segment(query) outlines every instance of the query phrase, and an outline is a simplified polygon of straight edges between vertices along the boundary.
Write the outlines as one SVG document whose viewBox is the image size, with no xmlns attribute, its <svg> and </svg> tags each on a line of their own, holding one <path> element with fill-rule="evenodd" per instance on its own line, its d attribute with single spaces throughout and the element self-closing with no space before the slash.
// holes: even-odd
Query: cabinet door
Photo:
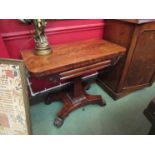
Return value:
<svg viewBox="0 0 155 155">
<path fill-rule="evenodd" d="M 151 81 L 155 70 L 155 30 L 147 30 L 142 32 L 141 32 L 138 38 L 136 47 L 135 48 L 133 56 L 129 69 L 127 77 L 125 83 L 125 88 L 131 87 L 148 85 Z"/>
<path fill-rule="evenodd" d="M 110 68 L 109 69 L 106 73 L 104 69 L 104 74 L 100 75 L 102 74 L 99 75 L 100 80 L 114 91 L 117 91 L 119 82 L 122 75 L 122 73 L 126 59 L 127 55 L 128 49 L 130 46 L 130 45 L 135 28 L 135 26 L 136 25 L 125 22 L 124 22 L 117 20 L 113 20 L 109 19 L 111 20 L 105 20 L 105 24 L 104 39 L 108 40 L 109 41 L 117 44 L 126 48 L 127 50 L 126 54 L 122 57 L 116 65 Z"/>
</svg>

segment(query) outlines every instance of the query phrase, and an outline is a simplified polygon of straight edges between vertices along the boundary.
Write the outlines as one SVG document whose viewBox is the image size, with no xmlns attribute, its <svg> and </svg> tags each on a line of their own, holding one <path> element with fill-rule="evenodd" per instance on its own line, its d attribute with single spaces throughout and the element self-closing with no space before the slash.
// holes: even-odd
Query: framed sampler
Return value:
<svg viewBox="0 0 155 155">
<path fill-rule="evenodd" d="M 4 59 L 0 59 L 0 135 L 25 135 L 32 134 L 31 129 L 30 115 L 29 106 L 28 92 L 27 87 L 25 75 L 25 67 L 23 63 L 24 62 L 20 60 Z"/>
</svg>

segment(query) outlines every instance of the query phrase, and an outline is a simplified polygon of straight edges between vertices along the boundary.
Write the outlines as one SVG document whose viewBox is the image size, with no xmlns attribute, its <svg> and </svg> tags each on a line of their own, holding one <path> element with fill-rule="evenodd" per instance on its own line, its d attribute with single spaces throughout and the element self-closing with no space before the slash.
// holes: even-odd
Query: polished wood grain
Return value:
<svg viewBox="0 0 155 155">
<path fill-rule="evenodd" d="M 155 42 L 155 21 L 153 20 L 146 21 L 134 20 L 105 20 L 105 39 L 120 45 L 127 48 L 127 51 L 123 58 L 119 61 L 115 67 L 113 67 L 111 71 L 99 75 L 98 82 L 102 88 L 103 87 L 114 99 L 117 99 L 126 95 L 136 90 L 149 86 L 154 82 L 155 78 Z"/>
<path fill-rule="evenodd" d="M 125 50 L 125 48 L 104 40 L 88 40 L 86 41 L 78 42 L 59 45 L 52 46 L 53 53 L 49 55 L 44 56 L 40 56 L 36 55 L 31 51 L 33 50 L 28 50 L 22 51 L 22 56 L 26 66 L 30 72 L 36 76 L 42 75 L 44 74 L 48 75 L 49 74 L 55 74 L 69 70 L 81 67 L 100 62 L 100 61 L 107 60 L 119 54 L 123 54 Z"/>
<path fill-rule="evenodd" d="M 131 39 L 132 41 L 132 35 L 134 31 L 134 25 L 131 24 L 131 25 L 126 22 L 124 22 L 117 20 L 104 20 L 106 21 L 105 28 L 105 32 L 104 37 L 105 39 L 115 43 L 124 47 L 126 47 L 127 51 L 129 50 Z M 110 92 L 114 91 L 113 92 L 115 93 L 119 91 L 117 90 L 119 86 L 121 76 L 122 76 L 123 71 L 126 60 L 127 55 L 128 57 L 128 52 L 126 52 L 122 59 L 112 68 L 107 72 L 103 75 L 100 74 L 98 80 L 99 78 L 98 83 L 99 81 L 101 86 L 104 84 L 111 89 L 106 89 L 106 90 L 110 90 Z M 113 93 L 111 93 L 107 92 L 111 95 Z M 113 94 L 112 97 L 114 96 Z M 105 87 L 103 88 L 105 89 Z"/>
<path fill-rule="evenodd" d="M 64 104 L 63 107 L 58 114 L 56 119 L 55 119 L 54 123 L 57 127 L 61 127 L 65 118 L 71 112 L 78 108 L 88 104 L 100 104 L 98 105 L 103 106 L 106 104 L 100 95 L 90 95 L 85 92 L 86 85 L 83 84 L 81 80 L 81 76 L 85 74 L 90 74 L 88 73 L 96 72 L 107 67 L 115 65 L 123 54 L 125 53 L 126 49 L 118 45 L 105 40 L 87 40 L 87 41 L 58 45 L 53 46 L 53 53 L 49 55 L 44 56 L 40 56 L 36 55 L 32 50 L 28 50 L 22 51 L 22 56 L 26 66 L 31 75 L 41 78 L 46 78 L 49 76 L 51 80 L 54 75 L 53 79 L 57 79 L 58 81 L 72 79 L 73 81 L 73 87 L 69 91 L 61 92 L 54 94 L 49 94 L 46 99 L 45 103 L 50 104 L 54 100 L 62 100 Z"/>
<path fill-rule="evenodd" d="M 111 60 L 107 60 L 102 62 L 96 63 L 95 63 L 92 65 L 87 66 L 78 68 L 76 69 L 71 70 L 61 73 L 60 74 L 60 80 L 65 80 L 70 79 L 75 77 L 80 76 L 84 74 L 88 74 L 92 72 L 94 72 L 101 69 L 105 68 L 109 66 L 111 66 L 112 62 L 111 64 L 112 61 Z"/>
</svg>

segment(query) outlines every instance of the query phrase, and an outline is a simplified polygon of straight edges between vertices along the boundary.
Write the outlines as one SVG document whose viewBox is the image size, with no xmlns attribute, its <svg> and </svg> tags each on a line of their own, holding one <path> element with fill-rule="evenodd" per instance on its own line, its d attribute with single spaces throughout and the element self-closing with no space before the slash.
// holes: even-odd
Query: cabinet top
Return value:
<svg viewBox="0 0 155 155">
<path fill-rule="evenodd" d="M 146 23 L 155 22 L 155 19 L 119 19 L 119 20 L 131 23 L 140 24 Z"/>
</svg>

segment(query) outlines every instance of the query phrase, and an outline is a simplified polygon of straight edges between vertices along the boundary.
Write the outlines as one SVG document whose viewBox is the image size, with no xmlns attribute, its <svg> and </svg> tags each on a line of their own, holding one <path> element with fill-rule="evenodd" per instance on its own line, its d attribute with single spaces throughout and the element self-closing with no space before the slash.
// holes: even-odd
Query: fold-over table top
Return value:
<svg viewBox="0 0 155 155">
<path fill-rule="evenodd" d="M 22 51 L 22 57 L 27 68 L 29 72 L 35 75 L 43 74 L 48 72 L 50 74 L 58 74 L 58 73 L 85 66 L 89 65 L 106 60 L 111 59 L 115 56 L 123 55 L 126 50 L 125 48 L 118 45 L 105 40 L 87 40 L 85 41 L 84 41 L 69 43 L 54 45 L 52 47 L 53 52 L 51 54 L 43 56 L 39 56 L 34 53 L 33 50 L 26 50 Z"/>
</svg>

